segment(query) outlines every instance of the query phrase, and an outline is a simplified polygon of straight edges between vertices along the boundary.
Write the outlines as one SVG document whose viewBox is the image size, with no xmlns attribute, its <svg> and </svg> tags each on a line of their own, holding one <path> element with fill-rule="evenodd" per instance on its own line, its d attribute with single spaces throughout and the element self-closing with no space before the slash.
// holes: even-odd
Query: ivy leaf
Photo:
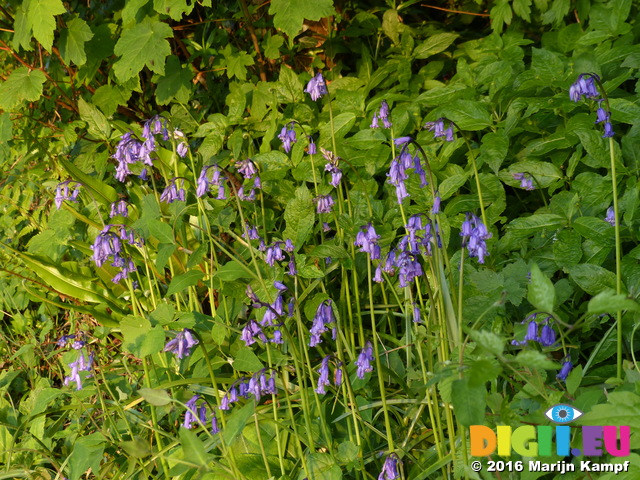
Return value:
<svg viewBox="0 0 640 480">
<path fill-rule="evenodd" d="M 7 111 L 10 110 L 24 100 L 31 101 L 36 101 L 41 97 L 44 83 L 46 78 L 43 72 L 39 70 L 29 71 L 27 67 L 20 67 L 12 72 L 8 79 L 0 85 L 0 109 Z"/>
<path fill-rule="evenodd" d="M 27 12 L 27 17 L 33 31 L 34 36 L 47 51 L 51 51 L 54 35 L 54 31 L 56 26 L 55 15 L 64 14 L 66 10 L 61 0 L 31 0 Z"/>
<path fill-rule="evenodd" d="M 62 30 L 60 34 L 60 53 L 64 61 L 68 66 L 72 60 L 78 66 L 85 64 L 87 59 L 84 46 L 86 42 L 93 38 L 93 34 L 90 28 L 85 21 L 75 16 L 72 20 L 67 23 L 67 28 Z"/>
<path fill-rule="evenodd" d="M 308 20 L 316 21 L 334 14 L 333 0 L 318 0 L 311 2 L 304 0 L 272 0 L 269 10 L 270 14 L 274 15 L 274 26 L 282 31 L 291 39 L 301 31 L 305 17 Z"/>
<path fill-rule="evenodd" d="M 160 79 L 157 83 L 156 96 L 158 104 L 165 105 L 174 99 L 180 103 L 186 103 L 189 101 L 193 76 L 188 67 L 183 67 L 177 57 L 172 55 L 168 57 L 166 67 L 168 74 Z"/>
<path fill-rule="evenodd" d="M 146 66 L 157 74 L 164 75 L 165 59 L 171 52 L 169 42 L 165 39 L 173 36 L 173 31 L 167 24 L 160 21 L 155 17 L 145 17 L 144 21 L 124 30 L 114 49 L 115 54 L 121 57 L 114 65 L 114 71 L 118 79 L 123 82 L 135 76 Z"/>
</svg>

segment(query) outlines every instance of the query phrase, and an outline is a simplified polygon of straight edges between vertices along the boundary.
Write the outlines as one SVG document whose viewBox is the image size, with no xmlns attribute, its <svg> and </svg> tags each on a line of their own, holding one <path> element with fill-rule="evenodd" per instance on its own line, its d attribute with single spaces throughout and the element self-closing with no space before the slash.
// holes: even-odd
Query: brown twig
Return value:
<svg viewBox="0 0 640 480">
<path fill-rule="evenodd" d="M 260 48 L 256 34 L 251 21 L 250 14 L 247 7 L 246 0 L 239 0 L 243 11 L 243 14 L 247 23 L 247 27 L 249 31 L 257 56 L 258 60 L 258 65 L 260 72 L 260 77 L 261 81 L 266 82 L 267 80 L 265 69 L 265 63 L 261 53 Z"/>
<path fill-rule="evenodd" d="M 489 14 L 477 13 L 465 11 L 453 10 L 426 4 L 421 4 L 421 6 L 438 10 L 444 11 L 450 13 L 464 14 L 469 15 L 485 17 L 489 17 L 491 15 Z"/>
</svg>

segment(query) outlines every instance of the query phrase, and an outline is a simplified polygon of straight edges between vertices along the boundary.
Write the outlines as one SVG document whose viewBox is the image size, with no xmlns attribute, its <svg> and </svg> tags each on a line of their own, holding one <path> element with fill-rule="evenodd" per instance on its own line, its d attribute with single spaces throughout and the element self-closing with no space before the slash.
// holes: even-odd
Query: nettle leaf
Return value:
<svg viewBox="0 0 640 480">
<path fill-rule="evenodd" d="M 124 30 L 114 49 L 114 53 L 121 57 L 114 65 L 114 71 L 118 79 L 122 82 L 134 77 L 146 66 L 154 72 L 164 76 L 165 68 L 165 58 L 171 54 L 170 44 L 166 39 L 174 36 L 170 26 L 163 22 L 159 21 L 157 17 L 146 17 L 142 22 Z"/>
<path fill-rule="evenodd" d="M 60 53 L 67 66 L 73 61 L 78 66 L 85 64 L 87 59 L 85 51 L 84 44 L 94 36 L 90 28 L 85 21 L 75 16 L 71 21 L 67 22 L 67 28 L 60 31 Z"/>
<path fill-rule="evenodd" d="M 41 97 L 43 90 L 43 85 L 46 79 L 45 75 L 42 71 L 38 70 L 29 71 L 28 67 L 20 67 L 12 72 L 8 79 L 0 85 L 0 109 L 5 110 L 10 110 L 25 100 L 30 101 L 37 101 Z"/>
<path fill-rule="evenodd" d="M 284 32 L 291 39 L 300 32 L 305 18 L 314 21 L 333 15 L 335 11 L 332 0 L 318 0 L 311 2 L 304 0 L 272 0 L 269 10 L 269 14 L 274 15 L 274 26 Z"/>
<path fill-rule="evenodd" d="M 628 297 L 624 294 L 616 294 L 615 290 L 607 289 L 598 294 L 589 301 L 588 308 L 588 313 L 595 314 L 610 313 L 614 313 L 621 310 L 625 310 L 640 311 L 640 304 L 636 301 Z"/>
<path fill-rule="evenodd" d="M 27 12 L 27 16 L 33 32 L 34 36 L 47 51 L 51 51 L 54 36 L 54 32 L 56 25 L 55 16 L 65 13 L 66 10 L 61 0 L 31 0 Z"/>
<path fill-rule="evenodd" d="M 452 403 L 457 420 L 464 426 L 468 426 L 478 424 L 482 424 L 484 420 L 486 403 L 486 390 L 483 385 L 477 386 L 470 386 L 468 378 L 453 380 L 452 387 Z"/>
</svg>

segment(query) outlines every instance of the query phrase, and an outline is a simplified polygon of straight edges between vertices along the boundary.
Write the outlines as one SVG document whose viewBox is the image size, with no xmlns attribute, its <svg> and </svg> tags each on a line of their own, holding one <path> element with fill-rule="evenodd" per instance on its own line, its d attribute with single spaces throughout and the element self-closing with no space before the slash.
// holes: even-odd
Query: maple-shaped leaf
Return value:
<svg viewBox="0 0 640 480">
<path fill-rule="evenodd" d="M 28 22 L 31 26 L 34 36 L 47 51 L 51 51 L 54 35 L 54 31 L 56 27 L 55 15 L 65 14 L 66 10 L 61 0 L 30 0 L 27 12 Z"/>
<path fill-rule="evenodd" d="M 60 36 L 60 52 L 63 59 L 68 66 L 71 61 L 80 66 L 86 63 L 87 57 L 85 51 L 84 44 L 92 38 L 93 34 L 90 28 L 85 21 L 75 16 L 72 20 L 67 23 L 67 28 L 62 30 Z"/>
<path fill-rule="evenodd" d="M 332 0 L 315 0 L 311 2 L 307 0 L 272 0 L 269 10 L 270 14 L 274 15 L 274 26 L 288 35 L 290 39 L 299 33 L 303 25 L 304 19 L 316 21 L 335 13 Z"/>
<path fill-rule="evenodd" d="M 43 85 L 46 80 L 45 74 L 39 70 L 29 71 L 28 67 L 20 67 L 12 72 L 5 82 L 0 85 L 0 109 L 5 110 L 10 110 L 24 100 L 35 101 L 41 97 L 43 89 Z"/>
<path fill-rule="evenodd" d="M 124 30 L 114 49 L 115 54 L 121 57 L 113 66 L 115 74 L 119 81 L 124 82 L 136 75 L 146 66 L 157 74 L 164 75 L 165 58 L 171 53 L 170 45 L 166 38 L 173 37 L 173 31 L 167 24 L 160 21 L 155 17 L 145 17 L 144 21 Z"/>
</svg>

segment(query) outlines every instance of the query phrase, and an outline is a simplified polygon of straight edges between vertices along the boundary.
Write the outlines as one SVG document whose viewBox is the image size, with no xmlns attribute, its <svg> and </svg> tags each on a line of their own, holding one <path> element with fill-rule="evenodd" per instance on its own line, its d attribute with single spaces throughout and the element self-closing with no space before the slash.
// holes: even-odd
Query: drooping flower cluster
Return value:
<svg viewBox="0 0 640 480">
<path fill-rule="evenodd" d="M 249 399 L 252 394 L 256 402 L 260 401 L 263 395 L 277 395 L 277 390 L 275 372 L 272 372 L 271 376 L 267 376 L 266 370 L 264 369 L 257 372 L 250 378 L 242 377 L 232 384 L 228 391 L 221 400 L 219 409 L 225 411 L 230 409 L 232 404 L 238 402 L 240 398 Z"/>
<path fill-rule="evenodd" d="M 326 355 L 323 359 L 320 368 L 316 371 L 320 374 L 315 392 L 321 395 L 326 394 L 326 387 L 331 385 L 330 378 L 330 363 L 331 355 Z M 334 386 L 339 387 L 342 383 L 342 363 L 338 360 L 336 360 L 337 364 L 334 370 Z"/>
<path fill-rule="evenodd" d="M 185 157 L 188 151 L 189 146 L 188 145 L 184 133 L 178 129 L 174 129 L 173 134 L 174 139 L 179 142 L 176 148 L 176 151 L 181 158 Z"/>
<path fill-rule="evenodd" d="M 124 200 L 120 200 L 115 202 L 111 203 L 110 208 L 110 218 L 113 218 L 117 216 L 121 216 L 127 218 L 128 216 L 128 203 Z"/>
<path fill-rule="evenodd" d="M 601 78 L 595 73 L 584 73 L 579 75 L 577 79 L 571 86 L 569 90 L 570 99 L 575 102 L 579 102 L 584 98 L 596 100 L 598 101 L 597 117 L 595 122 L 596 124 L 603 123 L 604 128 L 603 139 L 615 136 L 610 120 L 611 113 L 601 106 L 605 102 L 605 98 L 600 98 L 600 93 L 597 86 Z"/>
<path fill-rule="evenodd" d="M 273 267 L 276 261 L 284 261 L 286 258 L 282 251 L 282 247 L 284 244 L 284 250 L 290 254 L 290 260 L 288 266 L 288 274 L 292 276 L 297 275 L 297 270 L 294 253 L 295 247 L 290 239 L 288 239 L 284 242 L 280 241 L 275 241 L 272 246 L 267 247 L 261 239 L 259 250 L 266 251 L 265 261 L 269 266 Z"/>
<path fill-rule="evenodd" d="M 533 178 L 530 174 L 526 173 L 513 173 L 512 175 L 514 179 L 520 181 L 520 187 L 526 190 L 535 190 L 535 187 L 533 183 Z"/>
<path fill-rule="evenodd" d="M 355 364 L 357 367 L 356 373 L 359 379 L 364 379 L 365 373 L 373 371 L 373 367 L 371 363 L 374 359 L 372 342 L 368 341 L 365 344 L 356 361 Z"/>
<path fill-rule="evenodd" d="M 198 407 L 198 401 L 201 396 L 196 394 L 189 400 L 185 403 L 186 408 L 184 420 L 182 426 L 187 429 L 191 429 L 200 425 L 205 426 L 207 423 L 207 406 L 205 402 L 202 402 Z M 219 433 L 220 429 L 219 428 L 215 408 L 211 413 L 211 433 L 214 434 Z"/>
<path fill-rule="evenodd" d="M 296 133 L 294 129 L 294 122 L 290 122 L 290 123 L 284 126 L 283 127 L 278 137 L 282 142 L 284 151 L 287 153 L 290 153 L 292 146 L 297 140 Z"/>
<path fill-rule="evenodd" d="M 189 356 L 192 348 L 199 343 L 190 330 L 186 328 L 177 333 L 176 336 L 165 345 L 163 352 L 172 352 L 179 359 Z"/>
<path fill-rule="evenodd" d="M 76 360 L 68 364 L 70 370 L 70 374 L 64 378 L 63 384 L 66 386 L 72 382 L 76 382 L 76 390 L 82 390 L 82 379 L 80 375 L 81 370 L 89 372 L 92 370 L 94 361 L 94 353 L 92 352 L 87 355 L 83 349 L 87 344 L 81 331 L 80 333 L 62 336 L 57 342 L 57 346 L 63 348 L 73 339 L 72 348 L 78 352 Z M 88 374 L 87 378 L 91 376 Z"/>
<path fill-rule="evenodd" d="M 324 300 L 326 301 L 321 302 L 317 309 L 312 322 L 312 326 L 310 330 L 310 337 L 309 346 L 312 347 L 319 345 L 322 341 L 321 335 L 329 330 L 329 326 L 331 326 L 332 338 L 334 341 L 336 338 L 336 334 L 335 319 L 333 314 L 332 303 L 333 303 L 331 299 Z"/>
<path fill-rule="evenodd" d="M 391 128 L 392 124 L 389 118 L 389 106 L 385 99 L 383 100 L 379 109 L 374 115 L 372 121 L 370 128 L 379 128 L 379 120 L 382 120 L 384 128 Z"/>
<path fill-rule="evenodd" d="M 312 199 L 316 205 L 316 211 L 318 214 L 325 213 L 331 213 L 334 202 L 332 195 L 320 195 Z"/>
<path fill-rule="evenodd" d="M 545 347 L 553 346 L 556 342 L 556 333 L 552 326 L 552 317 L 548 316 L 545 319 L 541 329 L 535 318 L 540 314 L 534 313 L 526 318 L 521 324 L 528 322 L 527 331 L 523 341 L 512 340 L 512 345 L 518 346 L 522 346 L 526 345 L 530 342 L 536 342 Z"/>
<path fill-rule="evenodd" d="M 353 245 L 360 247 L 360 252 L 364 252 L 369 254 L 372 260 L 380 259 L 380 248 L 378 244 L 380 237 L 376 232 L 375 229 L 371 223 L 361 227 L 360 231 L 357 234 Z"/>
<path fill-rule="evenodd" d="M 455 140 L 454 133 L 453 123 L 449 121 L 449 126 L 445 129 L 445 122 L 447 119 L 443 118 L 439 118 L 437 121 L 428 122 L 423 126 L 434 133 L 434 138 L 439 138 L 444 137 L 446 141 L 451 142 Z"/>
<path fill-rule="evenodd" d="M 213 165 L 207 165 L 203 166 L 200 174 L 197 180 L 196 196 L 200 198 L 206 194 L 210 190 L 211 186 L 216 186 L 218 190 L 216 199 L 221 200 L 226 200 L 224 180 L 221 174 L 221 171 L 217 164 Z"/>
<path fill-rule="evenodd" d="M 315 101 L 328 93 L 326 83 L 324 78 L 319 71 L 308 83 L 304 91 L 310 94 L 312 100 Z"/>
<path fill-rule="evenodd" d="M 160 197 L 160 201 L 167 203 L 172 203 L 177 200 L 185 201 L 184 179 L 180 177 L 176 177 L 169 180 L 168 184 L 163 192 Z M 180 185 L 178 187 L 178 181 Z"/>
<path fill-rule="evenodd" d="M 339 184 L 342 177 L 342 171 L 339 167 L 339 162 L 340 158 L 332 152 L 321 147 L 321 151 L 323 156 L 327 162 L 325 165 L 325 171 L 331 172 L 331 179 L 329 183 L 335 188 L 337 188 Z"/>
<path fill-rule="evenodd" d="M 606 212 L 606 215 L 604 220 L 610 224 L 610 225 L 615 227 L 615 212 L 613 207 L 609 207 Z"/>
<path fill-rule="evenodd" d="M 122 279 L 128 278 L 129 274 L 135 272 L 136 268 L 131 257 L 124 255 L 123 242 L 139 247 L 142 246 L 142 239 L 136 239 L 133 230 L 127 229 L 125 225 L 111 224 L 107 224 L 104 228 L 97 236 L 91 248 L 93 252 L 92 258 L 97 267 L 100 267 L 111 258 L 112 260 L 111 266 L 121 269 L 112 280 L 115 283 L 119 283 Z"/>
<path fill-rule="evenodd" d="M 407 171 L 412 168 L 415 174 L 419 175 L 420 179 L 420 186 L 423 188 L 427 186 L 426 173 L 422 166 L 418 155 L 413 156 L 409 153 L 408 146 L 411 141 L 411 137 L 401 137 L 393 141 L 399 146 L 402 146 L 399 155 L 392 160 L 389 171 L 387 174 L 389 184 L 395 186 L 398 204 L 402 204 L 403 199 L 409 197 L 405 182 L 409 177 Z"/>
<path fill-rule="evenodd" d="M 74 202 L 78 202 L 77 198 L 80 192 L 80 188 L 81 184 L 73 180 L 70 179 L 65 181 L 58 184 L 56 188 L 56 194 L 54 199 L 56 206 L 58 210 L 61 208 L 62 202 L 68 200 Z M 70 185 L 75 185 L 72 191 L 70 192 Z"/>
<path fill-rule="evenodd" d="M 253 302 L 252 307 L 257 309 L 262 308 L 266 309 L 259 323 L 255 319 L 250 319 L 243 329 L 241 334 L 241 338 L 247 346 L 254 344 L 258 338 L 263 343 L 283 344 L 283 340 L 282 333 L 280 329 L 283 323 L 277 320 L 285 315 L 284 304 L 284 294 L 287 290 L 286 286 L 277 280 L 274 284 L 278 291 L 278 295 L 272 304 L 260 300 L 253 291 L 250 286 L 247 286 L 246 293 L 248 298 Z M 289 314 L 292 314 L 292 299 L 290 302 Z"/>
<path fill-rule="evenodd" d="M 245 185 L 241 186 L 238 192 L 238 197 L 242 200 L 251 201 L 255 200 L 256 196 L 255 190 L 262 188 L 261 182 L 256 165 L 251 159 L 245 159 L 236 163 L 236 167 L 241 175 L 248 180 L 253 179 L 253 184 L 248 194 L 245 194 Z"/>
<path fill-rule="evenodd" d="M 563 363 L 559 372 L 556 376 L 559 380 L 566 381 L 567 378 L 573 367 L 573 363 L 569 360 L 571 359 L 566 358 L 563 362 Z"/>
<path fill-rule="evenodd" d="M 378 477 L 378 480 L 394 480 L 400 478 L 400 474 L 398 468 L 399 459 L 397 455 L 392 452 L 385 460 L 382 470 Z"/>
<path fill-rule="evenodd" d="M 460 234 L 463 238 L 462 243 L 462 247 L 467 247 L 470 257 L 477 257 L 479 263 L 483 264 L 484 262 L 485 256 L 489 255 L 486 243 L 486 239 L 491 238 L 492 234 L 488 232 L 487 227 L 483 224 L 482 220 L 475 215 L 470 213 L 467 213 L 465 222 L 463 222 Z"/>
<path fill-rule="evenodd" d="M 429 220 L 423 224 L 423 215 L 414 215 L 409 218 L 405 228 L 407 233 L 401 237 L 396 247 L 391 249 L 383 261 L 376 268 L 373 280 L 379 283 L 383 281 L 382 272 L 393 276 L 398 268 L 399 286 L 404 287 L 409 286 L 414 279 L 423 275 L 423 271 L 419 259 L 423 253 L 428 256 L 432 255 L 432 242 L 441 247 L 441 241 L 437 226 Z"/>
</svg>

